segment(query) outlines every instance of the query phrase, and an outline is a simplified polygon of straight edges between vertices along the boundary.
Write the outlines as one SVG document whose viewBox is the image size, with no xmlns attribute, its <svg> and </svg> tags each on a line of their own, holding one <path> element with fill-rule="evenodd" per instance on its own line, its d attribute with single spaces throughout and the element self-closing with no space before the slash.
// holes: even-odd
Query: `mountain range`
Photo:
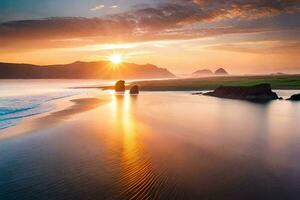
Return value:
<svg viewBox="0 0 300 200">
<path fill-rule="evenodd" d="M 117 79 L 122 78 L 127 79 L 160 78 L 171 78 L 176 76 L 170 72 L 166 69 L 157 67 L 157 66 L 150 64 L 140 65 L 132 63 L 123 63 L 118 65 L 114 65 L 108 61 L 86 62 L 77 61 L 69 64 L 53 65 L 44 65 L 46 66 L 38 65 L 27 64 L 5 63 L 0 63 L 0 79 Z"/>
</svg>

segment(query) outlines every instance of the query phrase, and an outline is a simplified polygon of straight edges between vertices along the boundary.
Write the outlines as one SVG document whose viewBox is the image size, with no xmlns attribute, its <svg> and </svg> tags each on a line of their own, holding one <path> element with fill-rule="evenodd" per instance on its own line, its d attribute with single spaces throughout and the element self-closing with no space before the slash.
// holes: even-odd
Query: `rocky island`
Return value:
<svg viewBox="0 0 300 200">
<path fill-rule="evenodd" d="M 220 68 L 216 70 L 214 74 L 217 75 L 228 75 L 229 74 L 224 68 Z"/>
<path fill-rule="evenodd" d="M 216 71 L 212 72 L 211 70 L 207 69 L 201 69 L 196 71 L 192 73 L 192 76 L 196 77 L 199 76 L 222 76 L 229 75 L 229 73 L 223 68 L 218 68 Z"/>
<path fill-rule="evenodd" d="M 300 101 L 300 94 L 296 94 L 292 95 L 289 99 L 286 100 L 296 101 Z"/>
<path fill-rule="evenodd" d="M 213 72 L 211 70 L 207 69 L 201 69 L 199 70 L 198 70 L 192 73 L 193 76 L 212 76 L 213 74 Z"/>
<path fill-rule="evenodd" d="M 221 86 L 216 89 L 212 92 L 208 92 L 203 94 L 204 95 L 218 97 L 222 98 L 237 99 L 243 100 L 256 101 L 260 102 L 263 101 L 268 101 L 272 100 L 279 99 L 279 98 L 276 93 L 271 90 L 271 85 L 269 84 L 258 84 L 260 85 L 248 86 Z"/>
</svg>

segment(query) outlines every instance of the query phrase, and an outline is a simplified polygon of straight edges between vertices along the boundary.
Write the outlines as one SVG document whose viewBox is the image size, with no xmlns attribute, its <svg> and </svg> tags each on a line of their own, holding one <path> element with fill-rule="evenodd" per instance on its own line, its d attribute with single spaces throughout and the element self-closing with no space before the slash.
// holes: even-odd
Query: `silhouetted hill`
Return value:
<svg viewBox="0 0 300 200">
<path fill-rule="evenodd" d="M 198 70 L 194 72 L 193 71 L 193 76 L 202 76 L 213 75 L 213 72 L 211 70 L 207 69 L 200 69 L 202 70 Z"/>
<path fill-rule="evenodd" d="M 110 62 L 106 61 L 90 62 L 82 62 L 78 61 L 73 63 L 61 65 L 51 65 L 43 66 L 27 64 L 4 63 L 0 63 L 0 78 L 4 79 L 19 79 L 17 78 L 26 79 L 68 79 L 112 79 L 123 78 L 130 79 L 153 78 L 170 78 L 175 76 L 166 69 L 160 68 L 154 65 L 148 64 L 144 65 L 140 65 L 131 63 L 125 63 L 115 66 Z"/>
<path fill-rule="evenodd" d="M 220 68 L 215 71 L 215 75 L 228 75 L 228 73 L 225 69 L 221 68 Z"/>
</svg>

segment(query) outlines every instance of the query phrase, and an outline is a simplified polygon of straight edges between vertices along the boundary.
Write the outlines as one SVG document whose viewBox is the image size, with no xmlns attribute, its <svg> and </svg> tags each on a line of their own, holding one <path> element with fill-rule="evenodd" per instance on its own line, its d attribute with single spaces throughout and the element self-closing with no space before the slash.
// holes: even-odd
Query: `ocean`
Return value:
<svg viewBox="0 0 300 200">
<path fill-rule="evenodd" d="M 107 101 L 90 110 L 68 116 L 68 119 L 18 135 L 0 140 L 0 199 L 11 200 L 53 199 L 57 200 L 134 199 L 241 199 L 245 200 L 260 199 L 299 199 L 300 195 L 300 133 L 300 102 L 295 102 L 278 100 L 263 104 L 244 101 L 194 95 L 188 92 L 142 92 L 137 96 L 108 94 Z M 8 83 L 2 85 L 7 91 L 3 97 L 2 116 L 20 116 L 18 121 L 10 121 L 15 125 L 31 114 L 50 111 L 55 106 L 54 99 L 85 93 L 94 92 L 99 102 L 103 97 L 102 92 L 82 89 L 74 90 L 69 87 L 91 85 L 96 83 L 81 81 L 68 82 L 63 80 L 54 85 L 46 81 L 35 81 L 16 83 L 10 91 Z M 300 91 L 281 90 L 275 92 L 285 98 Z M 9 135 L 11 129 L 5 128 L 1 133 Z M 31 93 L 23 91 L 22 87 L 30 89 Z"/>
<path fill-rule="evenodd" d="M 74 89 L 74 87 L 87 86 L 102 85 L 109 84 L 109 81 L 93 80 L 0 80 L 0 130 L 16 125 L 21 122 L 25 118 L 36 115 L 51 111 L 51 110 L 55 109 L 55 105 L 54 101 L 57 100 L 77 95 L 90 93 L 96 90 L 86 89 Z"/>
</svg>

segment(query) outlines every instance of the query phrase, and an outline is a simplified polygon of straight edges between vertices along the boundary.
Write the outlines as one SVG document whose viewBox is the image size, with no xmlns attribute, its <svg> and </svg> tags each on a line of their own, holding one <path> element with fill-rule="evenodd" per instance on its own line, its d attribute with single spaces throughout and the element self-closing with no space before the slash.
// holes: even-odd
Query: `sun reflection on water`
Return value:
<svg viewBox="0 0 300 200">
<path fill-rule="evenodd" d="M 120 198 L 139 197 L 143 198 L 143 197 L 151 195 L 150 193 L 149 183 L 151 183 L 154 176 L 151 169 L 151 164 L 144 151 L 143 145 L 139 134 L 143 133 L 142 132 L 142 126 L 137 121 L 134 116 L 135 104 L 138 98 L 127 94 L 121 95 L 116 94 L 113 98 L 112 107 L 114 114 L 114 119 L 116 130 L 119 134 L 118 134 L 121 139 L 120 143 L 121 147 L 120 164 L 120 186 L 121 184 Z"/>
</svg>

